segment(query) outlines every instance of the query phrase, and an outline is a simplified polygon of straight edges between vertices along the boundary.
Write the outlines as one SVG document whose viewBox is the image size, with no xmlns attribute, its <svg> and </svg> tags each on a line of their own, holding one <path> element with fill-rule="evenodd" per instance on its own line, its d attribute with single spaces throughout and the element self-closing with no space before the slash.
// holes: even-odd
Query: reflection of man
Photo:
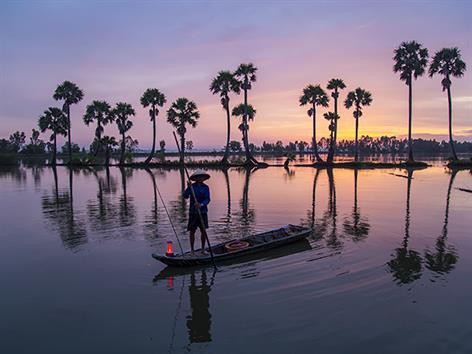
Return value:
<svg viewBox="0 0 472 354">
<path fill-rule="evenodd" d="M 190 302 L 191 308 L 191 315 L 187 317 L 187 325 L 190 343 L 195 343 L 212 342 L 210 330 L 211 322 L 211 315 L 209 311 L 209 293 L 212 287 L 207 283 L 206 272 L 202 270 L 201 285 L 197 285 L 197 283 L 194 271 L 191 275 L 191 279 L 189 287 Z"/>
</svg>

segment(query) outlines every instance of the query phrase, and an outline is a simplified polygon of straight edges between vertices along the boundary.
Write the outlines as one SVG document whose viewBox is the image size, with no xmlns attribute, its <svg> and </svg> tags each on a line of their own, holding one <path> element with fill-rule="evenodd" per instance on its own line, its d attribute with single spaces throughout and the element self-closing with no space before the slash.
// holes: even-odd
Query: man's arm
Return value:
<svg viewBox="0 0 472 354">
<path fill-rule="evenodd" d="M 208 186 L 207 185 L 205 192 L 204 198 L 200 203 L 201 205 L 206 206 L 209 204 L 210 200 L 210 191 Z"/>
</svg>

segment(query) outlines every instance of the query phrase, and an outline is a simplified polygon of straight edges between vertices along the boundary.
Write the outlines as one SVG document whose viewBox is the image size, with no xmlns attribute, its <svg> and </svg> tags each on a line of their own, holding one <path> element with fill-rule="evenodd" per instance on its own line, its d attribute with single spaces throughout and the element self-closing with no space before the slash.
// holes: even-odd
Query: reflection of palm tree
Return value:
<svg viewBox="0 0 472 354">
<path fill-rule="evenodd" d="M 446 244 L 448 233 L 448 224 L 450 201 L 450 197 L 453 183 L 457 173 L 457 171 L 452 171 L 450 178 L 447 194 L 446 203 L 445 217 L 442 232 L 435 245 L 435 251 L 426 250 L 425 255 L 426 267 L 433 272 L 440 274 L 447 273 L 453 270 L 458 260 L 458 256 L 454 247 Z"/>
<path fill-rule="evenodd" d="M 153 206 L 151 211 L 151 215 L 147 219 L 146 228 L 149 232 L 149 241 L 156 239 L 158 234 L 159 214 L 158 199 L 157 190 L 157 185 L 156 181 L 155 176 L 152 171 L 146 168 L 146 172 L 148 173 L 151 178 L 152 183 L 153 187 Z"/>
<path fill-rule="evenodd" d="M 136 214 L 135 209 L 132 198 L 129 198 L 127 194 L 127 178 L 132 175 L 132 169 L 126 169 L 120 166 L 120 170 L 121 176 L 123 193 L 119 201 L 119 214 L 121 226 L 130 226 L 134 224 L 136 220 Z"/>
<path fill-rule="evenodd" d="M 346 218 L 344 222 L 344 227 L 345 233 L 351 236 L 355 242 L 361 241 L 367 237 L 369 232 L 370 226 L 367 219 L 361 216 L 359 211 L 358 204 L 357 192 L 358 178 L 358 169 L 354 169 L 354 205 L 353 210 L 351 216 L 352 220 Z"/>
<path fill-rule="evenodd" d="M 200 282 L 197 281 L 195 271 L 191 273 L 190 277 L 189 294 L 190 300 L 191 314 L 187 316 L 187 326 L 190 343 L 203 343 L 212 341 L 211 332 L 211 326 L 210 299 L 209 295 L 213 284 L 213 277 L 209 282 L 207 279 L 207 275 L 205 269 L 201 269 L 201 273 Z"/>
<path fill-rule="evenodd" d="M 42 207 L 45 218 L 56 228 L 66 248 L 74 249 L 86 243 L 87 241 L 85 228 L 83 227 L 84 222 L 75 220 L 73 205 L 73 173 L 72 169 L 69 169 L 69 185 L 68 192 L 60 193 L 58 187 L 57 169 L 53 166 L 54 186 L 53 196 L 45 195 L 42 199 Z"/>
<path fill-rule="evenodd" d="M 338 249 L 342 247 L 342 242 L 338 239 L 337 232 L 337 213 L 336 194 L 336 190 L 334 178 L 333 169 L 328 167 L 326 170 L 327 171 L 329 186 L 329 190 L 328 209 L 325 215 L 324 219 L 331 219 L 331 231 L 328 237 L 327 241 L 327 245 L 335 249 Z M 327 224 L 327 221 L 323 222 Z"/>
<path fill-rule="evenodd" d="M 245 178 L 242 196 L 240 203 L 241 211 L 240 209 L 239 218 L 240 231 L 243 237 L 250 234 L 252 230 L 252 226 L 254 225 L 255 217 L 255 210 L 250 206 L 249 199 L 249 191 L 250 179 L 253 172 L 258 169 L 253 167 L 250 167 L 242 169 L 245 174 Z"/>
<path fill-rule="evenodd" d="M 405 229 L 405 235 L 402 243 L 402 247 L 396 249 L 394 258 L 390 261 L 387 264 L 395 280 L 401 284 L 407 284 L 419 279 L 422 275 L 422 259 L 419 253 L 408 248 L 408 244 L 410 236 L 409 232 L 410 226 L 410 205 L 411 183 L 413 175 L 413 169 L 408 169 L 407 195 L 406 206 Z"/>
</svg>

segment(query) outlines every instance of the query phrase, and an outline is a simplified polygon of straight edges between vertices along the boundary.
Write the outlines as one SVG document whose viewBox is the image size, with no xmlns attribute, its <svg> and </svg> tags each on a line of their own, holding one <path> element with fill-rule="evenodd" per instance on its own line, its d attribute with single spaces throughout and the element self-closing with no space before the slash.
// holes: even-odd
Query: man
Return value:
<svg viewBox="0 0 472 354">
<path fill-rule="evenodd" d="M 191 252 L 194 253 L 195 234 L 198 227 L 201 233 L 202 254 L 206 252 L 204 250 L 205 246 L 205 232 L 201 225 L 201 221 L 198 214 L 197 209 L 200 210 L 201 216 L 202 216 L 203 226 L 206 230 L 208 227 L 208 205 L 210 201 L 210 191 L 208 186 L 203 182 L 210 178 L 209 174 L 202 170 L 197 170 L 189 177 L 194 183 L 189 182 L 188 186 L 183 195 L 185 199 L 190 198 L 189 218 L 187 230 L 190 232 L 190 240 Z M 196 201 L 194 200 L 191 188 L 193 188 L 194 194 L 195 192 Z"/>
</svg>

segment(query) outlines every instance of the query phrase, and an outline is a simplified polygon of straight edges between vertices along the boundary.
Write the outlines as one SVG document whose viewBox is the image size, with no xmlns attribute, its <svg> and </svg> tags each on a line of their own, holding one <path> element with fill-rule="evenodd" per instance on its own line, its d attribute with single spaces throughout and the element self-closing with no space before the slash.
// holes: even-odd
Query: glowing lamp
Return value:
<svg viewBox="0 0 472 354">
<path fill-rule="evenodd" d="M 174 256 L 173 247 L 172 241 L 167 241 L 166 254 L 167 257 L 172 257 Z"/>
</svg>

